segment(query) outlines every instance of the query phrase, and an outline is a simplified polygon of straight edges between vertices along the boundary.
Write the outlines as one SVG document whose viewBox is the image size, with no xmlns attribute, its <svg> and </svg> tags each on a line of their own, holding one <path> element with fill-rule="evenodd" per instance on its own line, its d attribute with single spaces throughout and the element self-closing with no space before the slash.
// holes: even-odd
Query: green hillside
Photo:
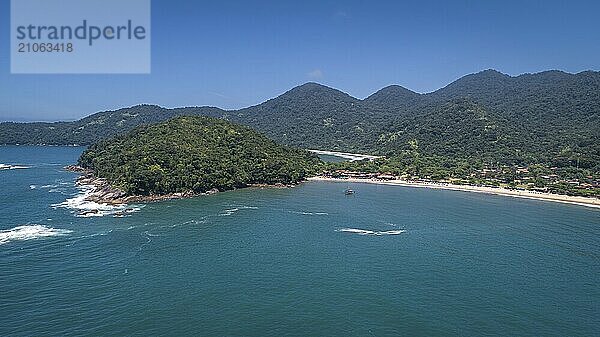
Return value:
<svg viewBox="0 0 600 337">
<path fill-rule="evenodd" d="M 314 171 L 320 161 L 310 153 L 280 145 L 247 127 L 233 124 L 224 120 L 205 117 L 195 117 L 187 116 L 175 118 L 166 122 L 137 128 L 127 134 L 102 141 L 92 146 L 82 154 L 78 164 L 93 171 L 97 177 L 106 178 L 112 185 L 121 189 L 131 195 L 160 195 L 169 193 L 190 192 L 200 193 L 213 189 L 226 190 L 244 187 L 254 184 L 294 184 L 303 180 Z"/>
<path fill-rule="evenodd" d="M 399 86 L 389 86 L 362 100 L 350 96 L 338 90 L 314 83 L 306 83 L 262 104 L 238 110 L 228 111 L 210 107 L 198 107 L 167 109 L 156 106 L 144 105 L 95 114 L 75 122 L 43 123 L 0 123 L 0 144 L 73 144 L 88 145 L 105 138 L 124 133 L 139 125 L 155 123 L 183 115 L 201 115 L 222 118 L 252 127 L 278 142 L 296 147 L 369 153 L 396 156 L 418 144 L 417 151 L 424 156 L 440 156 L 513 165 L 539 164 L 564 167 L 576 166 L 600 173 L 600 73 L 591 71 L 575 74 L 553 71 L 511 77 L 490 69 L 479 73 L 468 75 L 432 93 L 419 94 Z"/>
</svg>

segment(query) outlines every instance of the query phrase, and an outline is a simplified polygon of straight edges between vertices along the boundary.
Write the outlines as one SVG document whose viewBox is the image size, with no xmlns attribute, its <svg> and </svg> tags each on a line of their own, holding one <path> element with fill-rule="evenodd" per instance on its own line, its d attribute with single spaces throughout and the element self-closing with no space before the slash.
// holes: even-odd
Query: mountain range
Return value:
<svg viewBox="0 0 600 337">
<path fill-rule="evenodd" d="M 600 170 L 600 72 L 588 71 L 573 74 L 560 71 L 549 71 L 512 77 L 494 70 L 487 70 L 465 76 L 438 90 L 427 94 L 420 94 L 396 85 L 388 86 L 361 100 L 335 89 L 315 83 L 305 83 L 263 103 L 238 110 L 225 110 L 214 107 L 190 107 L 169 109 L 153 105 L 142 105 L 96 113 L 77 121 L 49 123 L 0 123 L 0 144 L 90 145 L 102 139 L 126 132 L 141 124 L 152 124 L 183 115 L 201 115 L 220 118 L 249 126 L 284 144 L 304 148 L 370 153 L 391 156 L 406 151 L 416 151 L 425 155 L 447 156 L 507 163 L 545 163 L 555 165 L 577 165 Z"/>
</svg>

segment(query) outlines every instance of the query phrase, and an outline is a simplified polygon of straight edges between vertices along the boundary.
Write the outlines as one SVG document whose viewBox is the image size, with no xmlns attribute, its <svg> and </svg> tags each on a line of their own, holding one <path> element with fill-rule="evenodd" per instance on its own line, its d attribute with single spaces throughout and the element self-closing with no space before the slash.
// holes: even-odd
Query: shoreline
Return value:
<svg viewBox="0 0 600 337">
<path fill-rule="evenodd" d="M 406 187 L 438 189 L 479 193 L 538 200 L 557 202 L 588 207 L 595 208 L 600 208 L 600 199 L 596 198 L 573 196 L 555 194 L 522 190 L 512 190 L 504 188 L 499 188 L 485 187 L 466 185 L 461 185 L 430 182 L 432 183 L 406 181 L 404 180 L 390 180 L 368 179 L 350 178 L 346 179 L 317 176 L 306 179 L 310 181 L 345 182 L 374 184 Z"/>
<path fill-rule="evenodd" d="M 145 203 L 169 200 L 188 198 L 204 195 L 211 195 L 220 191 L 213 189 L 201 194 L 189 192 L 181 193 L 172 193 L 161 195 L 128 195 L 123 191 L 112 186 L 106 179 L 96 177 L 92 171 L 75 165 L 65 166 L 65 170 L 79 174 L 75 181 L 77 187 L 89 189 L 88 194 L 83 200 L 111 206 L 120 206 L 135 203 Z"/>
<path fill-rule="evenodd" d="M 437 189 L 470 192 L 537 200 L 556 202 L 593 208 L 600 208 L 600 198 L 573 196 L 521 190 L 515 190 L 500 188 L 432 182 L 418 182 L 402 180 L 385 180 L 369 178 L 337 178 L 316 176 L 307 178 L 304 182 L 316 181 L 331 182 L 360 183 L 405 187 Z M 106 179 L 95 177 L 92 171 L 73 165 L 64 168 L 79 175 L 76 179 L 76 186 L 90 189 L 85 201 L 112 206 L 120 206 L 135 203 L 147 203 L 170 200 L 191 198 L 216 194 L 222 192 L 216 188 L 202 193 L 187 192 L 183 193 L 172 193 L 161 195 L 127 195 L 122 191 L 111 186 Z M 255 184 L 244 188 L 286 188 L 296 186 Z"/>
</svg>

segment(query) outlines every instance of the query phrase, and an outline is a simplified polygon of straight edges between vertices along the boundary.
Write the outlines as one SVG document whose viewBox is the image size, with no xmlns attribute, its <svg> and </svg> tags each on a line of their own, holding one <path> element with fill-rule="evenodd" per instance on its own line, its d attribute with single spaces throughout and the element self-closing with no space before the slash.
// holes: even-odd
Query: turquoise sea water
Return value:
<svg viewBox="0 0 600 337">
<path fill-rule="evenodd" d="M 458 192 L 360 184 L 349 185 L 358 192 L 352 197 L 343 195 L 347 184 L 311 182 L 292 189 L 246 189 L 193 199 L 141 205 L 125 217 L 116 217 L 106 208 L 99 217 L 77 217 L 78 211 L 68 207 L 93 207 L 78 204 L 80 192 L 73 184 L 75 175 L 61 170 L 64 165 L 74 163 L 82 148 L 46 147 L 0 147 L 0 163 L 25 165 L 30 168 L 0 171 L 0 336 L 118 335 L 369 336 L 410 335 L 480 336 L 485 335 L 600 336 L 600 210 L 540 201 Z"/>
</svg>

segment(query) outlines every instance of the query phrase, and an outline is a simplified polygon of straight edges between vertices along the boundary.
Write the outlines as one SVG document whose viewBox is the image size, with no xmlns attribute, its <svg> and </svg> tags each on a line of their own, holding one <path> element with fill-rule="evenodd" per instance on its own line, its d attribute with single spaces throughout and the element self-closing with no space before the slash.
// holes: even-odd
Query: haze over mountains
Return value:
<svg viewBox="0 0 600 337">
<path fill-rule="evenodd" d="M 589 71 L 573 74 L 557 71 L 549 71 L 512 77 L 493 70 L 488 70 L 465 76 L 443 88 L 429 94 L 419 94 L 397 85 L 385 87 L 362 101 L 338 90 L 314 83 L 304 84 L 261 104 L 238 110 L 228 111 L 212 107 L 196 107 L 168 109 L 152 105 L 142 105 L 98 113 L 74 122 L 40 123 L 0 123 L 0 144 L 19 144 L 88 145 L 105 138 L 128 131 L 139 125 L 159 122 L 181 115 L 203 115 L 221 118 L 249 126 L 284 144 L 305 148 L 362 152 L 391 155 L 406 151 L 416 151 L 425 155 L 452 156 L 484 160 L 517 163 L 545 162 L 560 165 L 568 165 L 576 160 L 581 167 L 600 167 L 600 72 Z"/>
</svg>

